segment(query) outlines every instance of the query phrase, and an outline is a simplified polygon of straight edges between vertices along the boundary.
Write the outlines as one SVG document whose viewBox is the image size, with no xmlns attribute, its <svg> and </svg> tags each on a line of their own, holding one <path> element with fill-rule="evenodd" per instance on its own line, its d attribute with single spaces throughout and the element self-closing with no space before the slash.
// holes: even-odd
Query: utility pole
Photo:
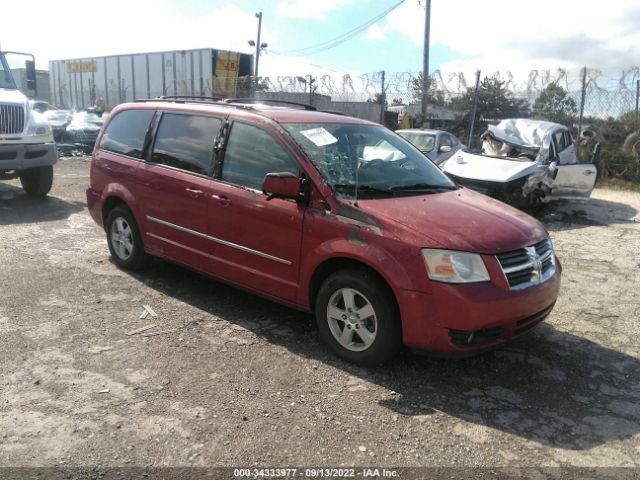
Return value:
<svg viewBox="0 0 640 480">
<path fill-rule="evenodd" d="M 582 70 L 582 80 L 581 97 L 579 115 L 577 136 L 576 139 L 576 154 L 578 158 L 578 162 L 580 162 L 580 142 L 582 131 L 582 125 L 584 113 L 586 92 L 587 82 L 586 78 L 587 74 L 587 68 L 585 65 Z"/>
<path fill-rule="evenodd" d="M 636 80 L 636 93 L 635 114 L 634 131 L 638 131 L 640 127 L 639 107 L 640 99 L 640 80 Z"/>
<path fill-rule="evenodd" d="M 385 70 L 381 71 L 381 89 L 380 100 L 381 106 L 380 123 L 384 125 L 385 113 L 386 98 L 385 87 Z"/>
<path fill-rule="evenodd" d="M 426 121 L 427 109 L 427 99 L 429 84 L 429 54 L 430 32 L 431 1 L 432 0 L 425 0 L 425 24 L 424 35 L 423 58 L 423 81 L 421 111 L 423 119 L 423 126 Z"/>
<path fill-rule="evenodd" d="M 258 19 L 258 26 L 256 43 L 255 64 L 254 75 L 257 79 L 259 70 L 259 62 L 261 46 L 261 31 L 262 15 L 262 11 L 255 14 Z"/>
</svg>

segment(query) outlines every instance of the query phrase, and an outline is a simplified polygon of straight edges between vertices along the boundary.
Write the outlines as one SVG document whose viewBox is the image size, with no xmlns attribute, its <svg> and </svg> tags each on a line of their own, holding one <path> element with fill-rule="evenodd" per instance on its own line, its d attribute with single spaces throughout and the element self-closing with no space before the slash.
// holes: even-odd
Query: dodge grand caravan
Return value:
<svg viewBox="0 0 640 480">
<path fill-rule="evenodd" d="M 395 355 L 401 346 L 443 354 L 459 355 L 480 352 L 522 335 L 546 318 L 554 306 L 560 286 L 560 266 L 544 226 L 526 214 L 472 190 L 458 186 L 408 142 L 380 125 L 359 119 L 312 110 L 239 101 L 215 102 L 165 98 L 120 105 L 114 110 L 99 136 L 91 162 L 87 203 L 94 220 L 105 229 L 112 260 L 122 269 L 141 269 L 151 257 L 160 257 L 291 307 L 315 313 L 320 334 L 333 351 L 347 360 L 366 365 L 380 364 Z"/>
</svg>

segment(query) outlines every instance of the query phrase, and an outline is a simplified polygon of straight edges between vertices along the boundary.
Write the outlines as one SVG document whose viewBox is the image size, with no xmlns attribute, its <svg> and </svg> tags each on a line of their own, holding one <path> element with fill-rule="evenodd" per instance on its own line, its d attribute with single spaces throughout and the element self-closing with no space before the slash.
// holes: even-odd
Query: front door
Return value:
<svg viewBox="0 0 640 480">
<path fill-rule="evenodd" d="M 258 126 L 236 121 L 231 128 L 220 170 L 214 189 L 213 197 L 218 206 L 216 221 L 211 225 L 212 235 L 217 239 L 219 250 L 212 267 L 216 274 L 233 283 L 288 301 L 296 301 L 302 230 L 305 206 L 293 200 L 269 199 L 262 191 L 262 184 L 266 173 L 285 172 L 300 173 L 299 166 L 289 151 L 272 133 Z"/>
<path fill-rule="evenodd" d="M 565 165 L 559 164 L 557 167 L 557 175 L 553 182 L 552 195 L 555 198 L 588 198 L 594 188 L 597 174 L 597 168 L 592 163 L 587 164 L 571 164 Z"/>
<path fill-rule="evenodd" d="M 557 161 L 557 173 L 554 179 L 552 189 L 552 196 L 555 198 L 588 198 L 594 188 L 597 174 L 597 168 L 591 163 L 580 163 L 577 154 L 577 150 L 571 139 L 570 133 L 566 130 L 562 129 L 554 133 L 553 138 L 554 146 L 557 152 L 556 163 Z"/>
</svg>

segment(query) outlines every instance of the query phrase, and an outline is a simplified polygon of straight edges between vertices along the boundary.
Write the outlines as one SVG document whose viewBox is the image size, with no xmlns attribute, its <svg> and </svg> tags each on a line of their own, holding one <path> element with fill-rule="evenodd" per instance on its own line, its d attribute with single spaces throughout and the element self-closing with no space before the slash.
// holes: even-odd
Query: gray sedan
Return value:
<svg viewBox="0 0 640 480">
<path fill-rule="evenodd" d="M 459 150 L 466 147 L 455 136 L 445 131 L 428 129 L 402 129 L 395 132 L 406 139 L 416 147 L 437 165 L 441 164 Z"/>
</svg>

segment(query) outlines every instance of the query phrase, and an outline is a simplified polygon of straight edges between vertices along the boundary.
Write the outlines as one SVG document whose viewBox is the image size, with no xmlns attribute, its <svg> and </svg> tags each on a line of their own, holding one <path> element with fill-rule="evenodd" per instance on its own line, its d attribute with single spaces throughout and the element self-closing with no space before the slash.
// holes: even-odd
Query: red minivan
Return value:
<svg viewBox="0 0 640 480">
<path fill-rule="evenodd" d="M 551 312 L 559 292 L 561 268 L 544 225 L 524 213 L 488 197 L 455 184 L 411 144 L 379 124 L 313 109 L 240 101 L 209 101 L 184 98 L 166 98 L 120 105 L 113 110 L 98 139 L 91 162 L 87 202 L 92 216 L 105 230 L 113 261 L 123 269 L 139 269 L 152 257 L 160 257 L 251 292 L 298 309 L 315 313 L 321 336 L 336 353 L 347 360 L 365 365 L 380 364 L 395 355 L 402 346 L 442 354 L 469 354 L 495 347 L 530 330 Z"/>
</svg>

